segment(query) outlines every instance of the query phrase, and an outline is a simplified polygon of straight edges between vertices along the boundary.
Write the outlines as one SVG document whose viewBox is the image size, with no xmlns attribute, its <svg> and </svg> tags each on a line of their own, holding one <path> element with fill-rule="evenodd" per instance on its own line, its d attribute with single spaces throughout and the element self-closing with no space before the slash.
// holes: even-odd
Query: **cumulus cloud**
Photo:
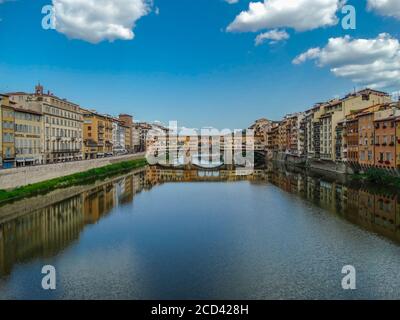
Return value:
<svg viewBox="0 0 400 320">
<path fill-rule="evenodd" d="M 394 17 L 400 19 L 400 1 L 398 0 L 368 0 L 368 9 L 372 11 L 376 11 L 378 14 L 388 16 Z"/>
<path fill-rule="evenodd" d="M 354 39 L 349 36 L 329 39 L 328 44 L 322 48 L 312 48 L 298 56 L 293 61 L 294 64 L 300 64 L 310 60 L 315 60 L 318 67 L 329 67 L 331 71 L 335 76 L 349 79 L 358 84 L 369 86 L 375 88 L 390 88 L 400 86 L 400 44 L 399 40 L 386 33 L 382 33 L 377 38 L 371 39 Z"/>
<path fill-rule="evenodd" d="M 339 22 L 335 13 L 342 7 L 346 0 L 264 0 L 264 2 L 250 2 L 249 7 L 247 11 L 242 11 L 226 29 L 230 32 L 245 32 L 249 31 L 254 32 L 264 29 L 287 28 L 292 28 L 298 31 L 303 31 L 312 30 L 321 27 L 325 27 L 335 25 Z"/>
<path fill-rule="evenodd" d="M 230 4 L 234 4 L 239 2 L 239 0 L 226 0 L 224 1 Z"/>
<path fill-rule="evenodd" d="M 119 39 L 124 40 L 131 40 L 135 36 L 133 30 L 136 24 L 137 20 L 146 15 L 151 11 L 151 3 L 147 0 L 53 0 L 56 30 L 66 35 L 70 38 L 84 40 L 93 43 L 97 43 L 105 40 L 112 41 Z"/>
<path fill-rule="evenodd" d="M 287 31 L 274 29 L 274 30 L 269 31 L 258 35 L 257 36 L 255 40 L 255 45 L 258 46 L 269 40 L 269 44 L 274 44 L 280 41 L 282 41 L 286 40 L 290 38 L 289 34 L 286 32 Z"/>
</svg>

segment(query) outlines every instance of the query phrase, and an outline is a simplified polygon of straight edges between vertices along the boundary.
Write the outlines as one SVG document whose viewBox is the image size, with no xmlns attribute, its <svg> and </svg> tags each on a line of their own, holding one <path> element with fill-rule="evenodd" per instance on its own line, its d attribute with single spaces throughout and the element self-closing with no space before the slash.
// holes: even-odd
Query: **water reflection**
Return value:
<svg viewBox="0 0 400 320">
<path fill-rule="evenodd" d="M 14 264 L 28 261 L 36 257 L 45 258 L 50 257 L 67 247 L 73 242 L 77 240 L 85 225 L 94 224 L 111 212 L 113 208 L 133 201 L 134 194 L 141 191 L 145 185 L 144 173 L 133 174 L 96 187 L 72 197 L 17 218 L 0 224 L 0 275 L 6 275 L 10 273 Z M 9 207 L 5 206 L 0 209 L 0 216 L 2 211 L 6 211 Z M 13 204 L 14 208 L 19 208 Z"/>
<path fill-rule="evenodd" d="M 355 186 L 351 186 L 335 181 L 328 181 L 323 177 L 310 176 L 310 173 L 301 172 L 275 171 L 268 174 L 266 180 L 289 193 L 295 194 L 310 201 L 332 213 L 342 217 L 355 224 L 366 229 L 389 238 L 400 243 L 400 234 L 399 230 L 400 222 L 400 195 L 392 190 L 388 190 Z"/>
<path fill-rule="evenodd" d="M 38 258 L 48 258 L 56 255 L 75 241 L 79 241 L 79 237 L 86 225 L 96 224 L 99 220 L 105 217 L 115 208 L 133 202 L 136 194 L 164 183 L 214 181 L 225 181 L 229 182 L 247 180 L 255 184 L 272 184 L 289 193 L 297 195 L 328 211 L 333 214 L 338 215 L 361 227 L 396 241 L 400 242 L 399 226 L 400 200 L 398 194 L 387 192 L 377 192 L 373 190 L 346 185 L 331 179 L 324 178 L 301 171 L 291 171 L 273 168 L 262 170 L 257 170 L 250 176 L 238 176 L 235 170 L 208 171 L 163 169 L 158 167 L 150 167 L 141 172 L 120 177 L 93 187 L 87 186 L 85 191 L 58 202 L 12 219 L 7 219 L 0 224 L 0 276 L 10 275 L 14 266 Z M 19 203 L 0 207 L 0 217 L 11 208 L 17 209 Z M 39 200 L 31 200 L 46 203 L 46 195 Z"/>
</svg>

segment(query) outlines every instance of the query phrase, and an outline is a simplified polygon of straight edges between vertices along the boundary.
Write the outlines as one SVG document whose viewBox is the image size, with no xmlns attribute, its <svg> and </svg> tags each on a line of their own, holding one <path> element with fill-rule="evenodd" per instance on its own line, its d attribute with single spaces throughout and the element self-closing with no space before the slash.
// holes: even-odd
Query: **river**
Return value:
<svg viewBox="0 0 400 320">
<path fill-rule="evenodd" d="M 300 171 L 295 172 L 284 168 L 256 170 L 252 175 L 237 176 L 235 171 L 224 170 L 216 171 L 178 170 L 150 167 L 142 170 L 89 185 L 64 190 L 0 207 L 0 299 L 362 299 L 400 299 L 400 197 L 394 193 L 350 186 L 336 180 Z M 56 270 L 56 290 L 43 290 L 41 286 L 43 276 L 41 272 L 43 265 L 53 265 Z M 350 264 L 356 268 L 356 290 L 343 290 L 341 283 L 343 276 L 342 267 Z"/>
</svg>

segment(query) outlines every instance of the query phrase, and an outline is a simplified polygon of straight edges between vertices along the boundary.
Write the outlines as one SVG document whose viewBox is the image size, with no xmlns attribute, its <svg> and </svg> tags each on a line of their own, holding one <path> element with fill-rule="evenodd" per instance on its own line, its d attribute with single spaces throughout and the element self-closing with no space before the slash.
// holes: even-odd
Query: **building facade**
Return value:
<svg viewBox="0 0 400 320">
<path fill-rule="evenodd" d="M 395 169 L 396 167 L 396 118 L 392 116 L 387 117 L 378 118 L 374 121 L 375 125 L 375 167 Z"/>
<path fill-rule="evenodd" d="M 1 125 L 1 145 L 0 143 L 1 151 L 1 165 L 3 169 L 13 168 L 15 165 L 15 132 L 14 128 L 15 120 L 15 113 L 8 96 L 3 95 L 1 101 L 0 115 Z"/>
<path fill-rule="evenodd" d="M 16 165 L 18 167 L 22 166 L 37 165 L 43 163 L 42 141 L 44 140 L 42 118 L 42 113 L 16 107 L 14 108 L 15 120 L 15 143 Z"/>
<path fill-rule="evenodd" d="M 84 157 L 82 152 L 83 146 L 83 118 L 78 105 L 67 100 L 59 98 L 50 92 L 44 93 L 43 87 L 40 84 L 35 87 L 35 93 L 31 94 L 27 93 L 19 92 L 9 94 L 10 98 L 19 108 L 26 109 L 38 112 L 42 114 L 43 132 L 42 148 L 43 152 L 42 163 L 53 163 L 80 160 Z"/>
<path fill-rule="evenodd" d="M 100 114 L 93 110 L 89 110 L 81 108 L 81 112 L 83 116 L 83 141 L 84 147 L 83 149 L 84 159 L 93 159 L 113 155 L 113 120 L 111 116 L 105 115 Z"/>
<path fill-rule="evenodd" d="M 118 155 L 127 153 L 126 146 L 125 148 L 126 136 L 126 130 L 125 128 L 119 120 L 120 119 L 113 119 L 112 125 L 113 127 L 112 136 L 113 136 L 112 140 L 113 144 L 113 153 L 114 155 Z"/>
<path fill-rule="evenodd" d="M 132 131 L 133 125 L 133 118 L 131 115 L 125 114 L 119 114 L 119 119 L 122 125 L 125 129 L 125 147 L 128 153 L 132 153 L 133 151 L 133 133 L 132 135 L 133 129 Z"/>
</svg>

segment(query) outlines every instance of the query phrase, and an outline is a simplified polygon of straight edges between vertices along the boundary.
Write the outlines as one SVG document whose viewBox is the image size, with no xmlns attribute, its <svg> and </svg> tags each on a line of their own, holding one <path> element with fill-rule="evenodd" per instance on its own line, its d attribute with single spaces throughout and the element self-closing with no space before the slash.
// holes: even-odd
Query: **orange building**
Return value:
<svg viewBox="0 0 400 320">
<path fill-rule="evenodd" d="M 112 121 L 113 121 L 111 117 L 106 115 L 102 115 L 90 110 L 80 109 L 83 115 L 84 121 L 83 131 L 84 147 L 84 159 L 93 159 L 99 157 L 109 156 L 113 154 L 113 142 L 112 129 L 113 131 Z"/>
<path fill-rule="evenodd" d="M 399 116 L 396 120 L 396 165 L 399 170 L 400 168 L 400 118 Z"/>
<path fill-rule="evenodd" d="M 359 155 L 359 143 L 358 122 L 358 118 L 354 118 L 347 121 L 346 122 L 346 128 L 344 136 L 345 138 L 345 144 L 347 147 L 347 160 L 352 163 L 358 163 Z"/>
<path fill-rule="evenodd" d="M 374 121 L 375 125 L 375 166 L 382 168 L 396 168 L 396 128 L 395 124 L 396 118 L 390 115 L 389 117 L 378 119 Z"/>
<path fill-rule="evenodd" d="M 358 116 L 359 136 L 359 164 L 364 167 L 370 167 L 374 165 L 375 155 L 375 149 L 374 126 L 374 114 L 373 110 L 366 110 L 365 112 L 361 112 Z"/>
<path fill-rule="evenodd" d="M 133 150 L 133 118 L 131 115 L 125 114 L 120 114 L 119 116 L 119 120 L 120 120 L 125 129 L 125 148 L 130 154 Z"/>
</svg>

